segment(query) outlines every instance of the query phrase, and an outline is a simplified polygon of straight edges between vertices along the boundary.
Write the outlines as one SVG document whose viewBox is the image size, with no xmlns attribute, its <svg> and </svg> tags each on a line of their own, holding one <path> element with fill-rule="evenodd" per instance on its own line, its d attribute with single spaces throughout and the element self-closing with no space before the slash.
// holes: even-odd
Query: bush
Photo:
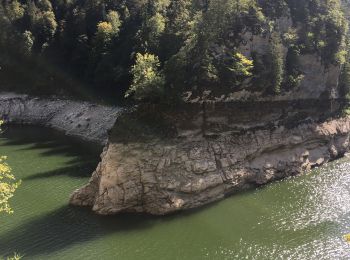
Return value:
<svg viewBox="0 0 350 260">
<path fill-rule="evenodd" d="M 132 84 L 125 96 L 128 97 L 132 95 L 135 100 L 154 100 L 158 98 L 163 94 L 164 90 L 165 81 L 163 73 L 160 69 L 160 63 L 158 57 L 152 54 L 143 54 L 137 53 L 136 58 L 136 63 L 132 66 L 131 73 L 133 75 L 133 79 Z"/>
<path fill-rule="evenodd" d="M 281 85 L 283 81 L 284 71 L 284 60 L 282 46 L 279 35 L 273 34 L 271 43 L 270 47 L 271 63 L 271 87 L 272 93 L 276 95 L 281 93 Z"/>
<path fill-rule="evenodd" d="M 20 182 L 16 182 L 14 175 L 11 173 L 11 169 L 5 161 L 6 160 L 6 156 L 0 156 L 0 212 L 11 213 L 13 212 L 9 204 L 9 199 L 14 196 L 13 195 L 18 186 L 19 186 Z M 0 120 L 0 127 L 3 123 L 4 122 Z"/>
</svg>

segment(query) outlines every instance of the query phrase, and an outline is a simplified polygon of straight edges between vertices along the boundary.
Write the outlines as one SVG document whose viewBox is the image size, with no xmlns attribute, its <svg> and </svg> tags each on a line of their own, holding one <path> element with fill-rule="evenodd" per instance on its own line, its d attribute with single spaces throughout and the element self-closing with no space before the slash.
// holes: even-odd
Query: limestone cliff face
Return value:
<svg viewBox="0 0 350 260">
<path fill-rule="evenodd" d="M 88 184 L 75 192 L 71 197 L 70 203 L 74 205 L 89 206 L 99 214 L 113 214 L 121 212 L 142 212 L 160 215 L 201 206 L 219 200 L 232 193 L 267 183 L 279 179 L 299 174 L 343 155 L 349 148 L 350 117 L 319 122 L 324 111 L 318 106 L 312 114 L 310 106 L 307 114 L 314 117 L 301 117 L 300 122 L 293 118 L 294 125 L 288 124 L 288 115 L 283 116 L 283 110 L 280 105 L 275 108 L 268 106 L 271 112 L 261 111 L 266 118 L 246 112 L 248 118 L 244 124 L 243 116 L 238 109 L 239 119 L 233 115 L 238 107 L 226 107 L 204 112 L 200 109 L 192 115 L 177 113 L 177 119 L 171 118 L 171 122 L 176 122 L 175 126 L 169 128 L 168 131 L 173 130 L 175 134 L 170 137 L 162 135 L 159 131 L 148 132 L 146 124 L 143 131 L 139 131 L 131 115 L 119 119 L 101 157 L 101 161 Z M 260 121 L 252 125 L 252 119 L 259 117 Z M 272 118 L 276 125 L 270 125 L 267 118 Z"/>
<path fill-rule="evenodd" d="M 213 99 L 221 98 L 221 100 L 230 101 L 257 100 L 261 101 L 284 100 L 302 100 L 324 98 L 339 98 L 340 96 L 338 85 L 342 67 L 340 64 L 325 64 L 320 55 L 316 52 L 311 52 L 297 55 L 293 65 L 298 72 L 301 78 L 300 82 L 296 86 L 291 89 L 287 89 L 282 87 L 282 91 L 276 96 L 272 96 L 266 95 L 265 86 L 258 81 L 248 78 L 239 88 L 235 88 L 219 97 L 214 97 Z M 272 33 L 267 24 L 262 33 L 258 34 L 247 30 L 240 34 L 241 42 L 238 48 L 239 52 L 252 60 L 255 55 L 264 61 L 264 66 L 268 66 L 265 59 L 271 59 L 271 37 L 273 33 L 282 39 L 292 31 L 298 32 L 302 30 L 304 25 L 298 24 L 293 24 L 289 9 L 285 12 L 289 15 L 282 16 L 272 22 L 276 25 Z M 283 68 L 286 69 L 287 63 L 287 55 L 290 50 L 290 46 L 283 40 L 281 40 L 281 44 L 283 61 Z M 226 46 L 214 45 L 211 51 L 217 56 L 225 57 L 228 51 Z M 284 77 L 287 77 L 286 70 Z"/>
</svg>

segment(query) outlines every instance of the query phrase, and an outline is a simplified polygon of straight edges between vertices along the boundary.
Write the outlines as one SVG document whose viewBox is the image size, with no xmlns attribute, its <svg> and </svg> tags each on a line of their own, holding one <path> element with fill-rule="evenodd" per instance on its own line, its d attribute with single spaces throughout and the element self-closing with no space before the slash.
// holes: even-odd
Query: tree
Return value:
<svg viewBox="0 0 350 260">
<path fill-rule="evenodd" d="M 119 33 L 120 27 L 122 23 L 121 22 L 118 12 L 114 11 L 109 11 L 107 15 L 107 21 L 101 21 L 97 24 L 97 28 L 96 33 L 94 39 L 94 46 L 95 50 L 98 54 L 102 54 L 107 51 L 112 42 L 113 38 L 117 36 Z"/>
<path fill-rule="evenodd" d="M 252 76 L 252 71 L 254 67 L 253 61 L 250 59 L 249 59 L 242 54 L 238 52 L 234 54 L 232 58 L 232 65 L 227 68 L 232 72 L 233 72 L 235 77 L 241 77 L 243 78 Z"/>
<path fill-rule="evenodd" d="M 6 160 L 6 156 L 1 156 L 0 159 L 0 212 L 12 213 L 13 212 L 9 204 L 9 199 L 14 196 L 13 195 L 14 191 L 15 191 L 19 184 L 19 183 L 15 181 L 15 178 L 13 174 L 11 174 L 11 169 L 5 161 Z"/>
<path fill-rule="evenodd" d="M 112 32 L 113 36 L 117 36 L 120 30 L 121 24 L 122 26 L 122 21 L 120 20 L 120 16 L 118 12 L 112 10 L 108 12 L 107 17 L 107 22 L 111 25 L 112 29 Z"/>
<path fill-rule="evenodd" d="M 97 24 L 97 28 L 96 37 L 97 39 L 103 42 L 110 42 L 114 31 L 113 32 L 113 27 L 111 23 L 104 21 L 105 22 L 100 22 Z"/>
<path fill-rule="evenodd" d="M 18 260 L 22 259 L 22 256 L 17 253 L 14 253 L 14 255 L 10 257 L 7 257 L 6 260 Z M 4 259 L 0 257 L 0 260 L 4 260 Z"/>
<path fill-rule="evenodd" d="M 12 198 L 15 191 L 18 187 L 20 185 L 20 181 L 16 181 L 15 177 L 14 176 L 11 172 L 11 168 L 9 166 L 6 162 L 6 156 L 1 156 L 0 159 L 0 213 L 4 212 L 9 214 L 13 213 L 13 211 L 10 206 L 9 201 L 10 198 Z M 7 257 L 6 260 L 19 260 L 23 257 L 15 252 L 14 255 L 10 257 Z M 4 122 L 0 120 L 0 127 L 3 123 Z M 1 256 L 0 259 L 2 259 Z"/>
<path fill-rule="evenodd" d="M 23 7 L 19 2 L 15 0 L 15 1 L 8 2 L 10 3 L 6 6 L 6 12 L 7 16 L 10 21 L 14 21 L 19 19 L 23 17 L 25 9 Z"/>
<path fill-rule="evenodd" d="M 185 40 L 185 38 L 191 31 L 191 7 L 192 3 L 191 0 L 174 0 L 170 3 L 167 14 L 168 18 L 168 31 L 177 36 L 183 37 Z"/>
<path fill-rule="evenodd" d="M 9 203 L 9 199 L 12 198 L 15 191 L 18 187 L 20 184 L 20 182 L 16 180 L 14 176 L 11 172 L 11 168 L 9 166 L 6 162 L 6 156 L 1 156 L 0 159 L 0 213 L 3 212 L 11 214 L 13 211 L 11 208 Z M 0 125 L 4 124 L 2 123 L 4 122 L 0 121 Z"/>
<path fill-rule="evenodd" d="M 271 40 L 270 48 L 271 62 L 271 92 L 276 95 L 281 93 L 281 85 L 283 81 L 284 71 L 284 59 L 282 45 L 279 35 L 273 34 L 272 33 Z"/>
<path fill-rule="evenodd" d="M 193 91 L 199 93 L 205 90 L 227 89 L 235 85 L 236 89 L 265 90 L 277 94 L 281 91 L 282 78 L 284 90 L 292 91 L 298 86 L 303 76 L 298 62 L 293 62 L 298 55 L 312 54 L 319 56 L 326 67 L 332 65 L 341 65 L 346 62 L 349 12 L 349 0 L 141 0 L 88 0 L 84 1 L 56 0 L 5 0 L 0 2 L 0 62 L 3 69 L 0 73 L 0 82 L 9 89 L 17 88 L 26 93 L 28 86 L 36 86 L 28 91 L 46 91 L 70 94 L 73 88 L 71 79 L 79 79 L 83 88 L 92 88 L 97 93 L 101 92 L 101 88 L 118 94 L 118 98 L 124 97 L 126 88 L 133 83 L 130 73 L 135 53 L 151 53 L 159 58 L 166 81 L 166 91 L 171 90 L 173 96 L 181 96 L 184 91 Z M 282 51 L 281 36 L 277 36 L 269 43 L 270 49 L 266 46 L 259 48 L 255 41 L 258 35 L 263 38 L 268 37 L 274 31 L 283 34 L 283 46 L 291 51 L 287 55 Z M 243 52 L 248 60 L 254 57 L 254 68 L 238 56 L 237 52 Z M 57 74 L 62 75 L 60 83 L 56 74 L 47 68 L 60 68 Z M 38 87 L 38 82 L 44 79 L 56 78 Z M 28 74 L 23 84 L 16 75 Z M 23 73 L 20 68 L 33 68 L 31 73 Z M 254 54 L 249 52 L 255 49 L 260 49 Z M 287 22 L 286 17 L 291 19 L 292 23 Z M 243 51 L 243 46 L 247 46 L 247 51 Z"/>
<path fill-rule="evenodd" d="M 145 54 L 137 53 L 136 58 L 136 63 L 132 66 L 131 73 L 133 77 L 132 85 L 126 93 L 126 97 L 133 95 L 134 100 L 152 100 L 158 98 L 162 95 L 164 88 L 165 80 L 162 71 L 160 71 L 160 63 L 158 57 L 152 54 Z"/>
<path fill-rule="evenodd" d="M 340 93 L 343 98 L 348 102 L 350 101 L 350 61 L 347 61 L 343 66 L 339 84 Z"/>
<path fill-rule="evenodd" d="M 22 33 L 21 38 L 22 39 L 21 50 L 20 52 L 24 55 L 26 56 L 30 56 L 34 42 L 33 36 L 31 32 L 30 31 L 26 31 Z"/>
<path fill-rule="evenodd" d="M 36 39 L 35 43 L 37 44 L 37 47 L 40 51 L 44 47 L 49 45 L 53 39 L 58 25 L 56 21 L 54 12 L 51 10 L 48 11 L 38 12 L 34 14 L 33 20 L 34 22 L 34 38 Z M 45 6 L 45 9 L 50 7 Z"/>
<path fill-rule="evenodd" d="M 149 31 L 148 40 L 150 45 L 152 46 L 156 46 L 158 42 L 158 40 L 161 34 L 164 32 L 165 28 L 165 19 L 160 13 L 156 13 L 156 14 L 146 21 L 147 27 Z"/>
</svg>

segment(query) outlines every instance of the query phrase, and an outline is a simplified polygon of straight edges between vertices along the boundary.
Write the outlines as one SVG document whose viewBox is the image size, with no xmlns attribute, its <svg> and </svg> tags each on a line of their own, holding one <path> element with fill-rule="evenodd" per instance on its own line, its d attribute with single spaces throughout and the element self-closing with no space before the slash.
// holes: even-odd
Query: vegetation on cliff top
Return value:
<svg viewBox="0 0 350 260">
<path fill-rule="evenodd" d="M 3 88 L 12 89 L 24 86 L 34 92 L 60 93 L 65 91 L 78 92 L 92 90 L 96 92 L 115 93 L 118 97 L 133 96 L 137 99 L 175 98 L 185 91 L 200 92 L 204 90 L 225 91 L 233 91 L 244 88 L 248 82 L 260 91 L 269 94 L 278 94 L 282 91 L 294 89 L 303 77 L 298 69 L 297 56 L 308 53 L 317 53 L 327 67 L 332 64 L 344 64 L 347 60 L 347 36 L 348 26 L 344 9 L 350 4 L 346 0 L 205 0 L 89 0 L 85 1 L 71 0 L 0 0 L 0 80 Z M 252 53 L 251 57 L 246 57 L 241 49 L 242 45 L 246 44 L 244 35 L 249 33 L 270 39 L 270 51 L 264 54 Z M 286 17 L 290 17 L 292 23 L 287 32 L 283 32 L 281 22 Z M 287 52 L 285 60 L 284 47 Z"/>
</svg>

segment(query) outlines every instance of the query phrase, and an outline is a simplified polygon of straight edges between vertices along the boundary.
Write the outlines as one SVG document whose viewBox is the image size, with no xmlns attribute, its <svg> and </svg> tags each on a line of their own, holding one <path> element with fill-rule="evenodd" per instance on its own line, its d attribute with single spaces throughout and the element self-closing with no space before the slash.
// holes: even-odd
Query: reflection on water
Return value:
<svg viewBox="0 0 350 260">
<path fill-rule="evenodd" d="M 255 190 L 237 195 L 204 208 L 162 218 L 141 215 L 124 215 L 104 217 L 94 215 L 89 210 L 67 206 L 68 195 L 76 188 L 87 182 L 89 176 L 97 164 L 100 150 L 78 143 L 55 132 L 31 127 L 8 128 L 0 143 L 0 154 L 7 154 L 14 173 L 24 181 L 12 201 L 15 212 L 12 216 L 0 215 L 0 255 L 8 255 L 16 251 L 25 255 L 25 259 L 350 259 L 350 245 L 344 241 L 343 235 L 350 233 L 350 159 L 345 159 L 321 169 L 315 170 L 309 175 L 289 179 Z"/>
</svg>

